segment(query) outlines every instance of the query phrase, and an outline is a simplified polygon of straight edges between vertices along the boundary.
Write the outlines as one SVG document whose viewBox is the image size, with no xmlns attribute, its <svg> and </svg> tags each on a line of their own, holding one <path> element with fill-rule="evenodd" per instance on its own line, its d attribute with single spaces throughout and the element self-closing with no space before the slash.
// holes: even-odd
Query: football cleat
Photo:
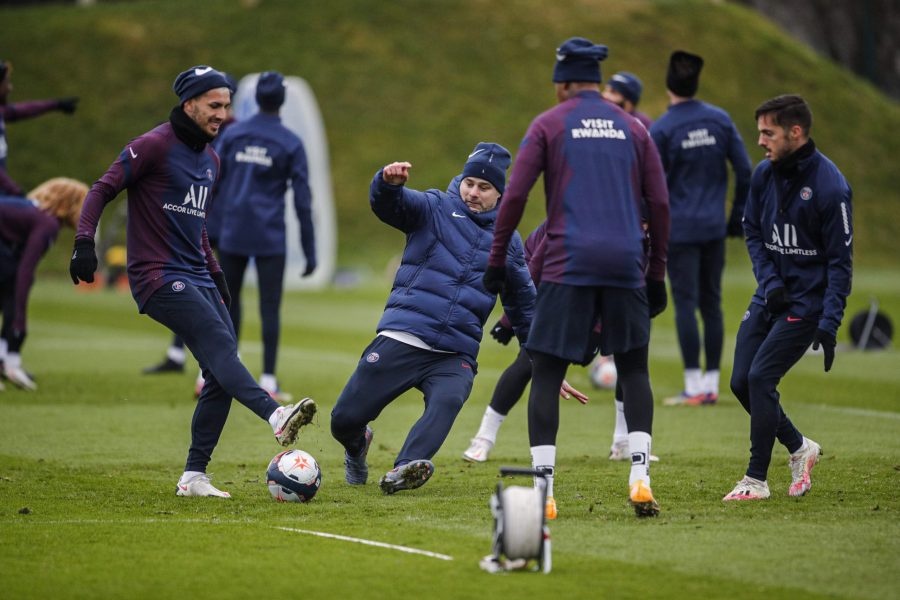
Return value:
<svg viewBox="0 0 900 600">
<path fill-rule="evenodd" d="M 363 485 L 367 482 L 368 468 L 366 460 L 367 454 L 373 438 L 373 431 L 368 425 L 365 430 L 365 443 L 360 455 L 356 457 L 351 457 L 345 450 L 345 479 L 348 484 L 353 485 Z"/>
<path fill-rule="evenodd" d="M 627 438 L 626 439 L 613 442 L 610 448 L 609 460 L 616 461 L 631 461 L 632 459 Z M 650 462 L 658 462 L 659 458 L 658 456 L 651 454 L 649 458 Z"/>
<path fill-rule="evenodd" d="M 231 498 L 230 493 L 217 489 L 211 483 L 208 474 L 199 474 L 184 482 L 179 481 L 176 490 L 176 496 L 210 497 Z"/>
<path fill-rule="evenodd" d="M 557 505 L 553 497 L 547 497 L 545 507 L 545 519 L 550 520 L 556 520 L 558 516 L 558 512 Z"/>
<path fill-rule="evenodd" d="M 434 473 L 434 466 L 432 462 L 428 460 L 420 459 L 422 460 L 415 460 L 395 468 L 385 474 L 380 481 L 379 485 L 384 494 L 391 495 L 398 491 L 414 489 L 420 487 L 426 483 Z"/>
<path fill-rule="evenodd" d="M 808 492 L 811 487 L 811 483 L 810 474 L 813 468 L 817 463 L 822 452 L 821 447 L 815 442 L 807 438 L 804 438 L 807 448 L 790 455 L 789 464 L 792 475 L 792 482 L 789 488 L 789 495 L 795 497 L 803 496 Z"/>
<path fill-rule="evenodd" d="M 463 452 L 462 458 L 469 462 L 476 462 L 480 463 L 488 460 L 489 454 L 493 446 L 493 442 L 484 438 L 476 437 L 471 439 L 471 444 L 469 448 Z"/>
<path fill-rule="evenodd" d="M 666 406 L 690 406 L 713 405 L 717 403 L 718 395 L 710 393 L 700 393 L 692 395 L 683 392 L 677 396 L 665 398 L 662 403 Z"/>
<path fill-rule="evenodd" d="M 762 500 L 770 497 L 770 492 L 766 481 L 761 481 L 748 476 L 744 476 L 741 481 L 738 482 L 733 490 L 723 498 L 723 501 L 748 500 Z"/>
<path fill-rule="evenodd" d="M 184 363 L 180 363 L 173 360 L 167 356 L 161 363 L 147 367 L 142 370 L 142 374 L 154 374 L 177 373 L 182 373 L 184 370 Z"/>
<path fill-rule="evenodd" d="M 37 386 L 33 380 L 23 368 L 19 367 L 12 367 L 8 365 L 4 367 L 4 374 L 5 378 L 16 386 L 24 390 L 33 391 L 37 390 Z"/>
<path fill-rule="evenodd" d="M 650 517 L 657 516 L 660 511 L 659 505 L 653 496 L 651 488 L 642 480 L 637 480 L 630 488 L 629 501 L 638 517 Z"/>
<path fill-rule="evenodd" d="M 313 417 L 316 413 L 317 407 L 314 401 L 310 398 L 305 398 L 296 404 L 283 406 L 276 409 L 279 413 L 274 428 L 275 438 L 283 447 L 292 444 L 296 439 L 300 429 L 311 422 Z"/>
</svg>

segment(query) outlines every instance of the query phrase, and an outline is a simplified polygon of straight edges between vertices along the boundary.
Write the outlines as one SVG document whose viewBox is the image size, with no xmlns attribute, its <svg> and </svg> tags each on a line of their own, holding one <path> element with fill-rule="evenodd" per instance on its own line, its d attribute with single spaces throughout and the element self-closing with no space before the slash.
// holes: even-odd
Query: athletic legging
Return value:
<svg viewBox="0 0 900 600">
<path fill-rule="evenodd" d="M 253 256 L 257 272 L 259 296 L 259 307 L 262 329 L 263 353 L 263 373 L 275 374 L 280 331 L 280 306 L 282 298 L 286 255 Z M 241 294 L 244 276 L 250 257 L 228 253 L 220 250 L 219 259 L 232 299 L 230 314 L 238 340 L 240 339 L 242 313 Z"/>
<path fill-rule="evenodd" d="M 489 406 L 500 415 L 507 415 L 520 399 L 532 377 L 532 366 L 531 361 L 525 349 L 520 347 L 517 357 L 504 371 L 498 380 Z"/>
<path fill-rule="evenodd" d="M 559 424 L 559 390 L 566 373 L 568 362 L 564 359 L 538 352 L 531 352 L 533 375 L 529 400 L 528 418 L 530 446 L 555 445 Z M 649 380 L 648 359 L 648 344 L 642 347 L 614 355 L 624 406 L 625 416 L 629 432 L 640 431 L 652 434 L 653 409 L 653 398 Z"/>
</svg>

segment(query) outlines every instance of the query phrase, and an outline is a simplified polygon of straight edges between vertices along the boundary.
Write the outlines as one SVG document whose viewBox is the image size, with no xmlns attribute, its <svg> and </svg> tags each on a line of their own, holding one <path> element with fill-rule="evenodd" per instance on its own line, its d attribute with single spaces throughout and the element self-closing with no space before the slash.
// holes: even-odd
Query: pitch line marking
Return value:
<svg viewBox="0 0 900 600">
<path fill-rule="evenodd" d="M 900 419 L 900 413 L 895 412 L 847 407 L 839 407 L 822 404 L 814 404 L 809 406 L 823 411 L 834 412 L 858 416 L 878 418 L 896 419 Z"/>
<path fill-rule="evenodd" d="M 370 540 L 322 532 L 285 527 L 274 527 L 278 529 L 285 531 L 306 534 L 333 539 L 400 551 L 408 553 L 421 555 L 448 561 L 453 560 L 452 556 L 414 548 L 396 545 Z"/>
</svg>

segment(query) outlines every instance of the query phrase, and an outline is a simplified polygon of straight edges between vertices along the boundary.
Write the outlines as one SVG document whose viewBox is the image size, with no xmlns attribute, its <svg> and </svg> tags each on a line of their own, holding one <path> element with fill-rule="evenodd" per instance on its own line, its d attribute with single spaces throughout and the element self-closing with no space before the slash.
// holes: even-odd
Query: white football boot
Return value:
<svg viewBox="0 0 900 600">
<path fill-rule="evenodd" d="M 310 398 L 304 398 L 296 404 L 282 406 L 276 409 L 277 417 L 273 428 L 276 440 L 283 446 L 291 445 L 296 439 L 299 432 L 300 428 L 310 423 L 317 410 L 315 402 Z"/>
<path fill-rule="evenodd" d="M 474 462 L 481 463 L 487 461 L 494 443 L 487 439 L 479 437 L 471 438 L 471 444 L 469 448 L 463 452 L 462 458 L 469 462 Z"/>
<path fill-rule="evenodd" d="M 766 481 L 761 481 L 748 476 L 744 476 L 741 481 L 738 482 L 733 490 L 723 498 L 723 501 L 750 500 L 760 500 L 770 498 L 770 492 Z"/>
<path fill-rule="evenodd" d="M 789 495 L 795 497 L 803 496 L 808 492 L 811 487 L 811 482 L 810 475 L 813 468 L 817 463 L 822 452 L 819 444 L 807 438 L 804 438 L 807 448 L 790 455 L 789 464 L 792 475 L 792 482 L 789 488 Z"/>
<path fill-rule="evenodd" d="M 205 473 L 194 476 L 185 482 L 178 481 L 176 492 L 176 496 L 189 497 L 187 496 L 200 497 L 208 497 L 231 498 L 230 493 L 217 489 L 211 484 L 209 476 Z"/>
</svg>

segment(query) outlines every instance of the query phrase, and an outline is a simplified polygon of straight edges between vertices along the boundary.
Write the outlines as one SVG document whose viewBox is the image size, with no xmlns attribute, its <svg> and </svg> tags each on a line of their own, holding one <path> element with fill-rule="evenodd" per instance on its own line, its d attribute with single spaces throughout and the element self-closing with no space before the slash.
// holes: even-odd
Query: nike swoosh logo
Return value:
<svg viewBox="0 0 900 600">
<path fill-rule="evenodd" d="M 484 149 L 478 149 L 476 150 L 467 157 L 470 158 L 471 158 L 482 152 L 487 151 Z"/>
<path fill-rule="evenodd" d="M 194 69 L 195 75 L 200 76 L 204 75 L 212 71 L 212 67 L 208 67 L 204 68 L 198 68 Z"/>
<path fill-rule="evenodd" d="M 802 321 L 802 318 L 796 317 L 790 317 L 790 316 L 786 318 L 788 322 L 797 322 Z"/>
<path fill-rule="evenodd" d="M 850 238 L 845 241 L 845 246 L 849 246 L 851 244 L 853 237 L 851 234 Z"/>
<path fill-rule="evenodd" d="M 137 158 L 138 154 L 134 153 L 133 149 L 129 146 L 129 152 L 132 158 L 133 159 Z"/>
<path fill-rule="evenodd" d="M 458 218 L 466 218 L 465 215 L 461 214 L 459 214 L 455 211 L 454 210 L 451 214 L 451 216 Z"/>
</svg>

